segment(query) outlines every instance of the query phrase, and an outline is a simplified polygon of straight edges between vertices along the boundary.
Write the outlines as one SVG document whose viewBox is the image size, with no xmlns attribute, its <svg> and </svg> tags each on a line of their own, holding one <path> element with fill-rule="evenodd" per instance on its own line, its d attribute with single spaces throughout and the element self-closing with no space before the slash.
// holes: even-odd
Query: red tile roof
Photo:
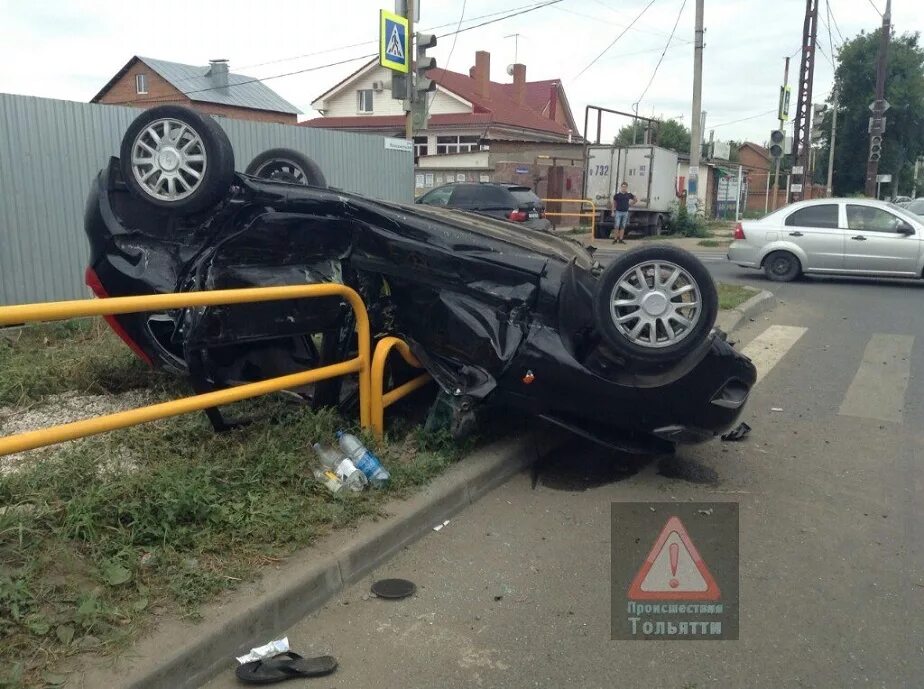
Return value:
<svg viewBox="0 0 924 689">
<path fill-rule="evenodd" d="M 303 126 L 340 129 L 361 129 L 404 128 L 406 118 L 402 115 L 386 116 L 369 116 L 320 117 L 300 123 Z M 492 120 L 490 113 L 453 113 L 449 114 L 436 114 L 429 117 L 429 127 L 450 126 L 462 126 L 475 124 L 483 126 L 491 124 Z"/>
<path fill-rule="evenodd" d="M 525 101 L 523 105 L 518 104 L 513 97 L 513 85 L 490 82 L 487 97 L 480 95 L 476 81 L 472 77 L 443 69 L 435 69 L 428 74 L 438 85 L 472 103 L 473 113 L 436 114 L 430 117 L 429 126 L 476 125 L 483 126 L 498 125 L 526 129 L 568 138 L 569 128 L 539 113 L 548 105 L 552 86 L 557 80 L 527 82 Z M 403 116 L 361 116 L 357 117 L 320 117 L 301 123 L 306 126 L 329 128 L 368 128 L 401 126 L 404 120 Z"/>
</svg>

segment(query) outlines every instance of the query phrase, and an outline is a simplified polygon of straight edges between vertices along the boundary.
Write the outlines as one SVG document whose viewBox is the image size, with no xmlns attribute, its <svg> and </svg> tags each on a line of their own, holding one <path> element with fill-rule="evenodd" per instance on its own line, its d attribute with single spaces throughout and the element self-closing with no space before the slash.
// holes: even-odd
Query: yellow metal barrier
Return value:
<svg viewBox="0 0 924 689">
<path fill-rule="evenodd" d="M 45 446 L 160 419 L 231 403 L 352 373 L 359 373 L 360 422 L 363 428 L 370 427 L 370 328 L 367 311 L 359 294 L 349 287 L 338 284 L 314 284 L 210 291 L 30 304 L 0 307 L 0 326 L 23 323 L 194 307 L 261 302 L 312 297 L 340 296 L 349 302 L 355 314 L 358 340 L 358 355 L 353 359 L 315 369 L 149 406 L 7 437 L 0 439 L 0 456 Z"/>
<path fill-rule="evenodd" d="M 560 199 L 553 198 L 549 199 L 542 199 L 543 202 L 566 203 L 576 203 L 581 204 L 579 211 L 575 213 L 555 212 L 546 211 L 545 216 L 577 217 L 581 218 L 586 217 L 591 217 L 591 235 L 595 236 L 596 210 L 596 206 L 593 200 L 589 199 Z M 590 213 L 582 212 L 585 204 L 589 205 L 591 209 Z"/>
<path fill-rule="evenodd" d="M 384 409 L 429 382 L 432 378 L 428 373 L 424 373 L 388 392 L 384 393 L 384 371 L 388 356 L 392 349 L 396 349 L 405 361 L 410 365 L 417 368 L 423 367 L 410 350 L 406 342 L 396 337 L 389 336 L 381 339 L 377 345 L 373 356 L 371 368 L 371 397 L 370 401 L 372 430 L 376 438 L 380 440 L 384 437 Z"/>
</svg>

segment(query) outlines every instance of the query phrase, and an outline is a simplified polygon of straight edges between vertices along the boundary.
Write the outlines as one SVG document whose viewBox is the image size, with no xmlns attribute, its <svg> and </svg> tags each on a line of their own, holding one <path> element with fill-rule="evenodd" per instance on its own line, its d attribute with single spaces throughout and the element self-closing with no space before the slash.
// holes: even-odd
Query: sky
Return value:
<svg viewBox="0 0 924 689">
<path fill-rule="evenodd" d="M 316 97 L 363 64 L 377 49 L 378 9 L 393 9 L 393 0 L 264 0 L 161 0 L 156 3 L 96 0 L 0 0 L 0 91 L 86 102 L 135 54 L 203 66 L 212 58 L 228 58 L 233 72 L 266 79 L 266 83 L 310 117 L 319 116 L 310 106 Z M 505 68 L 516 60 L 527 65 L 527 80 L 561 79 L 580 129 L 588 103 L 628 112 L 637 101 L 639 114 L 678 119 L 689 127 L 691 113 L 695 0 L 563 0 L 553 5 L 444 38 L 431 52 L 440 66 L 467 74 L 476 50 L 490 50 L 493 81 L 510 81 Z M 714 128 L 716 140 L 765 141 L 776 124 L 774 115 L 786 56 L 792 56 L 790 84 L 798 73 L 805 1 L 797 0 L 706 0 L 704 16 L 703 109 L 707 112 L 705 136 Z M 880 26 L 883 0 L 819 0 L 819 30 L 813 101 L 820 102 L 828 96 L 833 79 L 832 54 L 843 40 Z M 540 0 L 422 0 L 419 28 L 441 34 L 495 19 L 500 12 L 540 4 Z M 892 12 L 896 33 L 924 31 L 924 14 L 914 8 L 922 0 L 894 0 Z M 603 120 L 603 138 L 612 137 L 625 120 L 614 116 Z M 828 22 L 828 6 L 835 21 Z"/>
</svg>

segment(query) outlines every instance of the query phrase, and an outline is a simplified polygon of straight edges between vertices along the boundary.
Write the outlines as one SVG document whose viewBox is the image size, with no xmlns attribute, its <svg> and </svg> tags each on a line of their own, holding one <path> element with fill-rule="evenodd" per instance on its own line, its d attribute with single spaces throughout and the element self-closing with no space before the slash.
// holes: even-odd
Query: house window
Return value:
<svg viewBox="0 0 924 689">
<path fill-rule="evenodd" d="M 414 153 L 415 157 L 425 156 L 428 155 L 428 136 L 415 136 L 414 139 Z"/>
<path fill-rule="evenodd" d="M 357 90 L 358 98 L 358 112 L 363 113 L 373 113 L 373 90 L 370 89 Z"/>
<path fill-rule="evenodd" d="M 480 137 L 476 135 L 465 135 L 461 136 L 437 136 L 437 154 L 442 154 L 461 153 L 475 151 L 479 150 L 479 145 Z"/>
<path fill-rule="evenodd" d="M 135 74 L 136 90 L 136 94 L 148 94 L 147 88 L 146 79 L 146 74 Z"/>
</svg>

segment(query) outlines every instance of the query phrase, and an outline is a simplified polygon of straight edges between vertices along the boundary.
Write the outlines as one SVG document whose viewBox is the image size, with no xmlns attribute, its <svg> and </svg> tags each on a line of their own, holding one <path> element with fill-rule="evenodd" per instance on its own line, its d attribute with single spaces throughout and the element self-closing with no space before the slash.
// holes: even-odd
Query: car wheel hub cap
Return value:
<svg viewBox="0 0 924 689">
<path fill-rule="evenodd" d="M 157 164 L 164 172 L 173 172 L 180 166 L 180 157 L 177 151 L 171 147 L 163 149 L 158 155 Z"/>
<path fill-rule="evenodd" d="M 200 188 L 207 168 L 207 157 L 203 140 L 197 131 L 187 124 L 175 119 L 165 118 L 152 121 L 137 135 L 132 145 L 131 162 L 132 174 L 143 192 L 160 201 L 174 202 L 188 197 Z"/>
<path fill-rule="evenodd" d="M 641 302 L 642 310 L 647 314 L 654 317 L 662 315 L 667 309 L 669 302 L 667 296 L 659 292 L 650 292 L 644 296 Z"/>
<path fill-rule="evenodd" d="M 663 348 L 676 344 L 689 336 L 702 316 L 702 297 L 699 286 L 688 271 L 675 263 L 664 261 L 653 261 L 640 263 L 628 269 L 615 284 L 611 296 L 611 316 L 617 329 L 626 339 L 634 344 L 648 348 Z"/>
</svg>

